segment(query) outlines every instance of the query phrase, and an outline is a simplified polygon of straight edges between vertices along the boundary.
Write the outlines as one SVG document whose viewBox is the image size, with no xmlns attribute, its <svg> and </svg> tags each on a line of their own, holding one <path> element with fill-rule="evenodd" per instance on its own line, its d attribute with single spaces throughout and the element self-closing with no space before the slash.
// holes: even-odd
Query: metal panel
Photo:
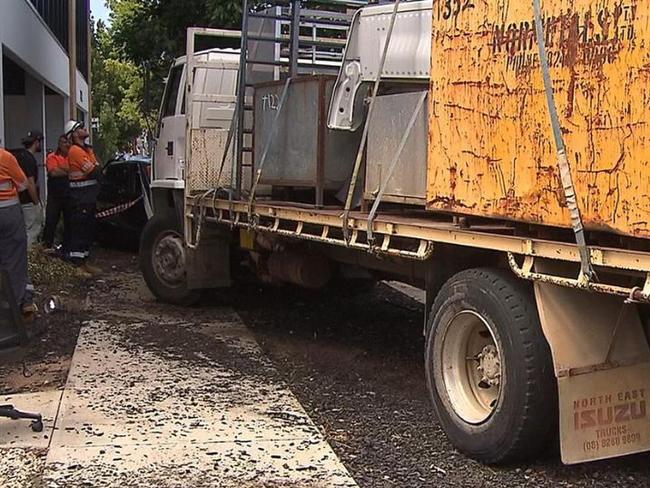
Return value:
<svg viewBox="0 0 650 488">
<path fill-rule="evenodd" d="M 279 186 L 316 187 L 321 177 L 324 189 L 339 190 L 350 177 L 359 140 L 359 134 L 327 130 L 326 125 L 326 111 L 335 77 L 319 76 L 296 78 L 290 85 L 286 102 L 278 121 L 279 126 L 276 130 L 265 164 L 260 182 Z M 262 148 L 268 139 L 276 113 L 284 82 L 265 84 L 257 87 L 255 93 L 255 165 L 258 166 Z"/>
<path fill-rule="evenodd" d="M 328 117 L 329 127 L 341 130 L 355 130 L 361 123 L 365 112 L 362 86 L 377 80 L 391 22 L 395 9 L 394 3 L 363 8 L 355 15 L 350 31 L 342 65 L 337 80 Z M 432 0 L 399 3 L 381 75 L 382 80 L 425 82 L 430 78 L 431 41 L 432 28 L 431 22 Z"/>
<path fill-rule="evenodd" d="M 219 172 L 228 137 L 228 130 L 208 128 L 199 128 L 190 130 L 191 138 L 191 164 L 187 165 L 185 178 L 187 192 L 191 194 L 200 191 L 205 191 L 216 188 L 230 186 L 232 175 L 232 159 L 231 154 L 227 157 L 219 180 Z"/>
<path fill-rule="evenodd" d="M 376 103 L 375 112 L 370 124 L 367 155 L 365 195 L 368 200 L 377 194 L 384 181 L 385 174 L 416 107 L 423 91 L 378 96 Z M 391 180 L 387 183 L 384 200 L 414 203 L 418 201 L 425 202 L 426 196 L 428 122 L 428 110 L 422 110 L 405 147 Z"/>
<path fill-rule="evenodd" d="M 567 227 L 571 224 L 557 165 L 558 158 L 552 133 L 535 32 L 533 2 L 464 2 L 465 8 L 448 16 L 441 1 L 441 9 L 434 9 L 431 82 L 434 109 L 430 119 L 429 208 Z M 630 0 L 550 0 L 544 2 L 543 20 L 553 89 L 579 205 L 586 228 L 650 238 L 650 56 L 647 46 L 650 42 L 650 3 Z"/>
<path fill-rule="evenodd" d="M 392 79 L 415 79 L 428 80 L 430 75 L 431 41 L 432 24 L 431 24 L 432 0 L 417 1 L 400 4 L 383 72 L 381 78 Z M 377 76 L 382 52 L 393 8 L 392 4 L 367 7 L 362 10 L 359 22 L 358 41 L 363 81 L 374 81 Z"/>
<path fill-rule="evenodd" d="M 231 124 L 236 101 L 235 95 L 238 69 L 239 65 L 239 53 L 234 50 L 217 50 L 196 55 L 195 59 L 204 65 L 196 67 L 196 74 L 193 81 L 194 106 L 192 112 L 192 128 L 215 128 L 228 130 Z"/>
</svg>

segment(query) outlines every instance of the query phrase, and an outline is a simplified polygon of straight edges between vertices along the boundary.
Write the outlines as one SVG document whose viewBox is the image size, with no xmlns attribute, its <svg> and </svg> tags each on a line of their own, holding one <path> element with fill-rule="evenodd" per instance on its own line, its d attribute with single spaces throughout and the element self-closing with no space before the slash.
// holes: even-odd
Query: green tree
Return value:
<svg viewBox="0 0 650 488">
<path fill-rule="evenodd" d="M 110 154 L 131 138 L 145 130 L 151 130 L 154 126 L 164 87 L 164 81 L 173 59 L 185 53 L 186 29 L 191 26 L 229 28 L 239 28 L 241 16 L 241 0 L 105 0 L 112 12 L 110 28 L 98 21 L 93 37 L 94 49 L 93 75 L 94 79 L 94 113 L 99 117 L 102 126 L 96 142 L 104 154 Z"/>
<path fill-rule="evenodd" d="M 183 54 L 185 50 L 185 32 L 188 27 L 196 26 L 203 27 L 239 28 L 241 13 L 240 0 L 106 0 L 112 11 L 112 29 L 115 41 L 125 55 L 137 64 L 156 62 L 161 59 L 171 59 Z"/>
<path fill-rule="evenodd" d="M 121 57 L 113 42 L 110 30 L 100 21 L 94 26 L 92 39 L 94 52 L 92 69 L 93 73 L 93 114 L 100 119 L 100 128 L 95 137 L 95 144 L 99 157 L 105 161 L 113 157 L 115 153 L 129 145 L 137 137 L 141 134 L 146 124 L 144 112 L 141 105 L 144 89 L 141 73 L 137 66 L 132 62 Z"/>
</svg>

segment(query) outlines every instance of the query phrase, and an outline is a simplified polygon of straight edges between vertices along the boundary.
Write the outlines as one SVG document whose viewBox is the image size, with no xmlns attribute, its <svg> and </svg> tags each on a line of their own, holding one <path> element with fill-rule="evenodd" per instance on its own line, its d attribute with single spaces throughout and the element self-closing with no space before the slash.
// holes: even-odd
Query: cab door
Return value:
<svg viewBox="0 0 650 488">
<path fill-rule="evenodd" d="M 164 184 L 166 180 L 183 180 L 186 128 L 185 116 L 182 112 L 184 91 L 182 90 L 185 64 L 173 66 L 168 78 L 163 99 L 154 156 L 154 186 Z"/>
</svg>

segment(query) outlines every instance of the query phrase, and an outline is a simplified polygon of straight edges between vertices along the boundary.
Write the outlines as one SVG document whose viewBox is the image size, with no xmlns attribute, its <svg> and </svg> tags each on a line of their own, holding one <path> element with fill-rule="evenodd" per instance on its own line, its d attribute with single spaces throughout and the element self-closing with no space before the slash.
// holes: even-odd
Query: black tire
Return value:
<svg viewBox="0 0 650 488">
<path fill-rule="evenodd" d="M 164 280 L 156 271 L 154 265 L 154 250 L 164 236 L 173 235 L 182 237 L 182 230 L 177 218 L 172 215 L 154 215 L 146 225 L 142 233 L 140 244 L 139 260 L 140 268 L 147 286 L 157 299 L 167 303 L 186 306 L 192 305 L 199 301 L 201 294 L 201 290 L 188 289 L 185 274 L 180 280 L 173 283 Z"/>
<path fill-rule="evenodd" d="M 461 272 L 450 279 L 442 288 L 433 306 L 426 339 L 426 378 L 429 391 L 440 422 L 450 441 L 456 448 L 472 458 L 488 464 L 501 464 L 530 459 L 542 451 L 557 431 L 557 389 L 550 350 L 543 335 L 531 286 L 504 271 L 489 269 L 473 269 Z M 498 399 L 490 403 L 491 412 L 485 420 L 470 423 L 458 414 L 458 401 L 454 411 L 444 378 L 450 374 L 442 370 L 442 346 L 451 328 L 459 321 L 451 321 L 464 313 L 480 317 L 487 324 L 500 349 L 502 363 L 499 369 L 501 375 Z"/>
</svg>

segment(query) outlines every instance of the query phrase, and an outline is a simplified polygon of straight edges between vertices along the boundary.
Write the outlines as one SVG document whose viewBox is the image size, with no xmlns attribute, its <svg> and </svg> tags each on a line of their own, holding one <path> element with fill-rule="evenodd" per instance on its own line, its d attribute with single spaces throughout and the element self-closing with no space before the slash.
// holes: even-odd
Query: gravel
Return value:
<svg viewBox="0 0 650 488">
<path fill-rule="evenodd" d="M 41 480 L 45 466 L 46 455 L 46 451 L 42 450 L 13 448 L 11 449 L 3 449 L 0 453 L 2 460 L 0 464 L 0 486 L 8 488 L 18 487 L 41 488 L 42 484 Z"/>
<path fill-rule="evenodd" d="M 247 325 L 253 329 L 264 350 L 276 364 L 310 415 L 326 434 L 329 441 L 361 487 L 492 487 L 515 486 L 556 487 L 650 486 L 650 453 L 575 466 L 562 466 L 559 457 L 559 447 L 554 445 L 539 459 L 531 463 L 501 467 L 485 466 L 469 459 L 454 449 L 446 439 L 431 407 L 424 379 L 423 360 L 423 309 L 421 304 L 383 284 L 368 293 L 351 297 L 341 294 L 314 294 L 288 289 L 249 288 L 240 290 L 231 299 Z"/>
<path fill-rule="evenodd" d="M 35 368 L 41 360 L 53 362 L 72 353 L 79 322 L 88 318 L 135 317 L 146 315 L 149 320 L 160 320 L 161 327 L 143 331 L 148 337 L 133 338 L 151 340 L 172 354 L 180 354 L 182 341 L 195 341 L 191 337 L 180 339 L 164 326 L 164 317 L 182 315 L 189 322 L 200 322 L 217 313 L 223 305 L 234 307 L 256 336 L 257 340 L 362 488 L 441 486 L 446 487 L 498 487 L 509 486 L 552 487 L 650 486 L 650 455 L 646 454 L 575 466 L 562 466 L 556 446 L 551 446 L 546 454 L 532 463 L 499 467 L 484 466 L 465 457 L 449 444 L 433 413 L 425 386 L 423 366 L 422 305 L 382 283 L 366 293 L 317 293 L 285 288 L 271 288 L 250 284 L 239 285 L 235 289 L 216 292 L 206 297 L 199 308 L 181 309 L 142 299 L 133 255 L 109 252 L 101 254 L 100 264 L 111 278 L 92 281 L 69 292 L 70 300 L 82 301 L 86 310 L 79 309 L 51 317 L 43 340 L 34 344 L 28 367 Z M 21 361 L 0 367 L 0 376 L 4 377 L 11 368 L 14 374 L 22 369 Z M 209 358 L 218 353 L 220 344 L 205 344 L 200 347 Z M 103 300 L 101 317 L 91 316 L 92 300 Z M 41 457 L 30 452 L 34 469 L 25 472 L 38 472 Z M 31 384 L 23 385 L 18 391 L 32 391 L 41 387 L 35 379 Z M 3 451 L 3 455 L 24 459 L 22 452 Z M 2 482 L 7 473 L 0 473 L 0 486 L 10 486 Z M 257 368 L 258 364 L 242 364 L 242 368 Z M 59 377 L 64 378 L 66 369 L 62 366 Z"/>
<path fill-rule="evenodd" d="M 40 316 L 33 324 L 27 324 L 26 328 L 31 339 L 25 347 L 0 351 L 0 376 L 3 380 L 0 384 L 0 394 L 10 394 L 57 389 L 65 385 L 68 370 L 83 318 L 88 312 L 86 305 L 88 283 L 80 281 L 75 275 L 73 267 L 59 258 L 46 254 L 40 246 L 34 246 L 30 251 L 30 275 L 35 286 L 35 302 L 40 310 Z M 46 315 L 44 311 L 44 303 L 55 295 L 63 307 L 55 313 Z"/>
</svg>

